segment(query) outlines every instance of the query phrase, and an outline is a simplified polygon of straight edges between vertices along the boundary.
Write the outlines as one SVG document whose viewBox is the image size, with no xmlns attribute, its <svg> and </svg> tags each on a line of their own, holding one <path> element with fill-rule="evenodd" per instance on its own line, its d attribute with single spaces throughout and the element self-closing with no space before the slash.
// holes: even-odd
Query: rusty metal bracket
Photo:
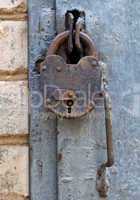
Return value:
<svg viewBox="0 0 140 200">
<path fill-rule="evenodd" d="M 105 115 L 105 119 L 106 135 L 107 153 L 107 161 L 100 165 L 100 166 L 97 172 L 97 189 L 101 197 L 107 197 L 108 187 L 108 185 L 106 181 L 106 169 L 107 167 L 111 167 L 114 163 L 113 143 L 111 142 L 113 141 L 112 134 L 112 114 L 111 99 L 107 91 L 105 91 L 104 94 L 104 101 Z"/>
<path fill-rule="evenodd" d="M 99 100 L 104 100 L 105 118 L 106 135 L 107 151 L 107 161 L 101 164 L 97 172 L 97 189 L 101 197 L 106 197 L 107 195 L 108 187 L 106 181 L 106 168 L 112 166 L 114 162 L 113 148 L 112 139 L 112 133 L 111 100 L 106 88 L 106 84 L 107 82 L 104 69 L 99 63 L 99 58 L 94 43 L 88 35 L 88 34 L 84 32 L 85 28 L 84 20 L 85 18 L 84 12 L 80 12 L 76 10 L 66 12 L 66 30 L 55 37 L 50 46 L 44 61 L 40 60 L 36 63 L 40 72 L 41 82 L 41 89 L 44 96 L 44 105 L 45 109 L 50 111 L 56 114 L 57 116 L 70 119 L 82 117 L 89 113 L 92 110 L 96 109 L 96 105 L 101 101 Z M 76 55 L 81 56 L 75 62 L 71 61 L 71 57 L 75 56 L 74 48 L 81 53 Z M 68 53 L 64 57 L 61 53 L 62 47 L 67 49 Z M 81 100 L 83 93 L 86 101 Z"/>
<path fill-rule="evenodd" d="M 68 49 L 69 55 L 71 53 L 74 47 L 73 44 L 73 33 L 74 21 L 74 17 L 72 13 L 68 12 L 67 12 L 65 16 L 65 24 L 66 30 L 69 30 L 69 34 L 68 45 Z"/>
<path fill-rule="evenodd" d="M 70 57 L 71 53 L 73 57 L 73 50 L 75 53 L 77 49 L 77 56 L 82 57 L 84 53 L 83 52 L 82 44 L 81 43 L 80 38 L 80 34 L 81 30 L 83 33 L 85 30 L 86 25 L 85 24 L 85 13 L 84 11 L 80 11 L 76 9 L 72 10 L 70 10 L 66 12 L 65 19 L 65 24 L 66 30 L 69 30 L 69 38 L 67 48 L 67 50 Z"/>
</svg>

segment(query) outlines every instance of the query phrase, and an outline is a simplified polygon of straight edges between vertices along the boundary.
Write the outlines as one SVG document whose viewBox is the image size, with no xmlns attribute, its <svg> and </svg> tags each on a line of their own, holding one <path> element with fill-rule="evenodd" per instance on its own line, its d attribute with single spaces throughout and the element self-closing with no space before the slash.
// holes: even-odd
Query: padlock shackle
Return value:
<svg viewBox="0 0 140 200">
<path fill-rule="evenodd" d="M 57 54 L 57 53 L 60 48 L 66 41 L 69 37 L 70 31 L 65 31 L 57 35 L 53 41 L 52 42 L 49 48 L 48 49 L 47 56 Z M 96 59 L 98 60 L 98 56 L 97 52 L 95 48 L 95 46 L 92 40 L 86 33 L 82 32 L 80 32 L 80 39 L 82 43 L 87 50 L 87 55 L 85 56 L 92 56 Z"/>
</svg>

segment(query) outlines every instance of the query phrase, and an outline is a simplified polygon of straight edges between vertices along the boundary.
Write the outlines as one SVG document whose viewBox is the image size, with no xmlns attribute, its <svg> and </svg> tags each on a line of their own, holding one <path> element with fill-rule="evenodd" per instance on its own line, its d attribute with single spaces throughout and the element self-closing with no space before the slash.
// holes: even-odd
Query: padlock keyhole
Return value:
<svg viewBox="0 0 140 200">
<path fill-rule="evenodd" d="M 72 107 L 74 103 L 74 101 L 70 99 L 71 100 L 67 100 L 66 103 L 67 107 L 68 105 L 68 113 L 70 114 L 72 111 Z"/>
</svg>

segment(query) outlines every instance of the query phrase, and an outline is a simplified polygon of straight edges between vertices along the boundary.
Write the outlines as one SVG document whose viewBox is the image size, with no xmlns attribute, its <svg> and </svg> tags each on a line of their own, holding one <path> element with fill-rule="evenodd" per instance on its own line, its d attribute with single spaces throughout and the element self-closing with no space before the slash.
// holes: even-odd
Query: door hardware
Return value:
<svg viewBox="0 0 140 200">
<path fill-rule="evenodd" d="M 112 129 L 111 106 L 111 100 L 108 92 L 106 88 L 106 78 L 104 75 L 104 70 L 101 65 L 99 59 L 98 52 L 97 52 L 93 41 L 88 35 L 85 31 L 84 17 L 84 12 L 79 12 L 76 10 L 72 11 L 68 11 L 66 14 L 66 30 L 59 34 L 55 38 L 48 49 L 47 55 L 44 60 L 44 61 L 38 64 L 38 68 L 40 72 L 41 82 L 41 88 L 44 99 L 44 105 L 45 109 L 50 111 L 56 114 L 57 116 L 70 119 L 73 118 L 79 118 L 84 116 L 97 107 L 100 101 L 104 101 L 105 117 L 106 134 L 107 152 L 107 161 L 100 166 L 97 173 L 97 189 L 101 197 L 106 197 L 107 193 L 107 186 L 105 180 L 105 175 L 106 167 L 111 167 L 114 162 L 113 150 L 112 137 Z M 75 15 L 76 11 L 78 13 L 78 17 L 75 20 Z"/>
</svg>

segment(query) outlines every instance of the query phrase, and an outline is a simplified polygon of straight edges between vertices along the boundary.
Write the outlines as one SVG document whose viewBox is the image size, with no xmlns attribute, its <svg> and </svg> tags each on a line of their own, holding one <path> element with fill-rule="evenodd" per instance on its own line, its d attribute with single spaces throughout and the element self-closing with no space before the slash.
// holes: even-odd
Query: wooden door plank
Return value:
<svg viewBox="0 0 140 200">
<path fill-rule="evenodd" d="M 97 169 L 100 163 L 103 162 L 104 156 L 102 148 L 106 145 L 102 143 L 104 139 L 104 134 L 102 126 L 104 126 L 104 114 L 103 110 L 93 112 L 88 116 L 86 118 L 74 120 L 61 120 L 61 118 L 58 122 L 58 153 L 59 157 L 58 168 L 58 199 L 61 200 L 77 199 L 82 200 L 88 199 L 89 200 L 98 199 L 98 194 L 96 190 L 96 177 Z M 100 122 L 102 118 L 103 122 Z M 98 161 L 97 159 L 98 156 Z"/>
<path fill-rule="evenodd" d="M 140 128 L 139 95 L 140 82 L 139 75 L 139 61 L 140 45 L 139 34 L 140 28 L 139 15 L 140 3 L 139 1 L 123 0 L 104 0 L 106 1 L 98 0 L 89 0 L 85 1 L 77 0 L 57 0 L 56 9 L 57 7 L 57 28 L 58 32 L 62 31 L 64 26 L 64 15 L 67 9 L 68 10 L 75 8 L 86 11 L 86 20 L 87 30 L 95 41 L 97 47 L 100 52 L 101 58 L 108 66 L 109 78 L 109 90 L 112 96 L 113 112 L 113 133 L 115 152 L 115 165 L 108 171 L 108 175 L 110 184 L 110 190 L 108 199 L 112 200 L 125 199 L 138 199 L 140 195 L 140 184 L 139 180 L 140 172 L 137 168 L 139 165 L 139 161 L 138 157 L 140 136 Z M 75 133 L 71 138 L 76 141 L 76 137 L 84 132 L 77 128 L 77 132 L 74 128 L 73 123 L 71 125 L 64 125 L 61 121 L 60 135 L 62 131 L 62 136 L 60 141 L 68 135 L 70 134 L 68 129 Z M 69 195 L 71 195 L 72 191 L 77 192 L 82 188 L 82 191 L 84 191 L 83 185 L 76 183 L 69 189 L 67 185 L 61 184 L 59 187 L 59 194 L 61 200 L 63 199 L 64 190 L 69 190 Z M 67 159 L 67 165 L 70 169 L 71 163 L 70 153 L 73 160 L 75 159 L 75 166 L 79 161 L 79 171 L 83 160 L 82 155 L 77 162 L 77 155 L 71 150 Z M 66 177 L 66 164 L 61 163 L 59 173 L 61 183 L 62 176 Z M 96 148 L 93 151 L 94 156 L 93 161 L 93 166 L 95 166 L 96 158 L 98 162 L 99 157 Z M 65 147 L 64 151 L 67 155 L 66 151 L 72 142 L 70 140 Z M 68 175 L 72 177 L 73 173 L 75 178 L 79 175 L 75 175 L 75 171 L 71 170 Z M 99 126 L 103 125 L 99 123 L 95 129 L 97 135 L 101 133 L 98 131 Z M 98 195 L 93 198 L 89 197 L 85 199 L 98 200 Z M 92 120 L 87 122 L 87 126 L 91 127 Z M 80 147 L 77 145 L 81 142 L 77 142 L 73 147 Z M 96 192 L 94 185 L 92 192 Z M 95 177 L 96 173 L 93 173 L 93 180 Z M 97 139 L 91 136 L 91 140 Z M 98 145 L 102 145 L 102 141 L 100 141 Z M 58 148 L 61 149 L 61 141 Z M 101 132 L 105 131 L 101 127 Z M 97 150 L 100 151 L 101 147 Z M 82 199 L 80 195 L 80 200 Z"/>
<path fill-rule="evenodd" d="M 105 157 L 105 149 L 106 145 L 105 140 L 105 135 L 104 112 L 103 103 L 101 108 L 94 111 L 84 118 L 82 119 L 68 120 L 64 120 L 60 119 L 58 123 L 58 133 L 59 131 L 58 140 L 58 154 L 60 154 L 60 160 L 58 164 L 58 195 L 59 193 L 58 199 L 61 200 L 86 200 L 84 199 L 92 200 L 96 200 L 99 198 L 96 189 L 96 176 L 97 170 L 100 164 L 104 161 Z M 64 31 L 64 16 L 67 10 L 75 9 L 85 10 L 87 17 L 86 15 L 87 26 L 91 33 L 91 25 L 89 28 L 89 23 L 91 23 L 90 14 L 93 17 L 91 10 L 93 7 L 93 1 L 70 1 L 56 0 L 56 16 L 57 32 Z M 84 6 L 89 3 L 89 5 Z"/>
<path fill-rule="evenodd" d="M 119 199 L 138 199 L 140 195 L 139 182 L 140 173 L 136 166 L 140 166 L 138 157 L 140 136 L 140 121 L 139 102 L 134 104 L 134 99 L 138 98 L 140 85 L 139 80 L 139 31 L 140 27 L 139 18 L 140 1 L 104 0 L 89 0 L 85 1 L 77 0 L 56 0 L 57 18 L 57 31 L 60 32 L 64 30 L 64 15 L 67 10 L 77 8 L 86 12 L 86 23 L 88 32 L 95 41 L 97 48 L 100 52 L 101 58 L 104 62 L 108 64 L 109 78 L 109 91 L 111 92 L 113 105 L 113 130 L 116 162 L 113 168 L 107 171 L 110 182 L 110 190 L 108 199 L 118 200 Z M 57 186 L 56 181 L 57 177 L 56 166 L 56 151 L 57 149 L 59 157 L 58 168 L 58 199 L 61 200 L 98 200 L 99 198 L 95 188 L 96 172 L 97 168 L 105 158 L 106 148 L 104 122 L 104 111 L 102 110 L 95 114 L 92 113 L 84 119 L 74 121 L 58 119 L 58 148 L 56 149 L 56 136 L 52 133 L 56 133 L 56 122 L 53 115 L 48 113 L 43 113 L 41 108 L 36 108 L 31 110 L 31 160 L 31 200 L 53 200 L 57 199 Z M 50 0 L 29 0 L 29 16 L 30 20 L 29 27 L 30 89 L 31 95 L 34 90 L 40 91 L 39 75 L 33 72 L 34 64 L 38 56 L 42 54 L 54 36 L 55 32 L 55 20 L 54 13 L 55 3 Z M 49 17 L 50 23 L 46 22 Z"/>
<path fill-rule="evenodd" d="M 56 157 L 56 118 L 50 113 L 46 113 L 43 109 L 42 100 L 40 90 L 40 76 L 35 70 L 35 63 L 39 56 L 41 56 L 46 50 L 51 41 L 54 37 L 55 33 L 55 5 L 54 1 L 50 0 L 28 0 L 29 16 L 29 78 L 30 100 L 30 154 L 30 195 L 32 200 L 57 200 L 57 186 Z"/>
</svg>

